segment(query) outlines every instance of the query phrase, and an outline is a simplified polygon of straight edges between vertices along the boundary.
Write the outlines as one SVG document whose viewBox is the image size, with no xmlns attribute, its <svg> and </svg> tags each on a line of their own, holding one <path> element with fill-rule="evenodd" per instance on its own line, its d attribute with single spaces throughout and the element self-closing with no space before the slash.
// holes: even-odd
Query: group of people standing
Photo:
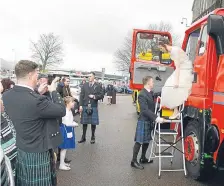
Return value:
<svg viewBox="0 0 224 186">
<path fill-rule="evenodd" d="M 1 168 L 9 167 L 9 160 L 12 171 L 10 176 L 6 177 L 7 172 L 2 171 L 1 185 L 7 185 L 10 177 L 12 182 L 15 175 L 15 186 L 53 186 L 57 185 L 56 168 L 56 159 L 60 159 L 59 169 L 66 170 L 70 170 L 70 161 L 65 158 L 67 149 L 75 149 L 75 136 L 74 127 L 78 125 L 74 120 L 72 110 L 76 104 L 69 88 L 69 78 L 58 79 L 57 77 L 50 82 L 48 76 L 39 73 L 38 64 L 27 60 L 22 60 L 17 63 L 15 67 L 15 72 L 17 79 L 16 85 L 12 82 L 2 82 L 0 86 L 2 98 L 1 102 L 1 140 L 0 159 L 3 160 L 1 164 Z M 161 96 L 161 104 L 171 109 L 174 109 L 174 113 L 169 119 L 174 119 L 179 117 L 178 107 L 186 100 L 190 93 L 193 79 L 192 74 L 192 65 L 184 51 L 177 47 L 171 46 L 167 40 L 161 39 L 159 45 L 161 50 L 165 50 L 171 53 L 171 57 L 175 63 L 176 69 L 167 81 L 162 89 Z M 154 113 L 155 105 L 154 99 L 161 93 L 153 93 L 153 79 L 150 75 L 142 79 L 144 87 L 138 97 L 141 112 L 137 124 L 135 136 L 135 144 L 133 150 L 133 157 L 131 162 L 131 166 L 139 169 L 145 168 L 140 164 L 150 163 L 146 157 L 147 148 L 148 149 L 154 122 L 163 123 L 167 121 Z M 97 124 L 99 126 L 98 101 L 103 99 L 104 95 L 104 91 L 99 83 L 95 82 L 95 74 L 92 72 L 88 82 L 84 82 L 81 88 L 79 107 L 81 122 L 83 125 L 83 133 L 79 143 L 86 143 L 86 134 L 88 125 L 91 125 L 91 138 L 90 143 L 94 145 L 96 138 L 95 132 Z M 138 153 L 142 146 L 142 153 L 139 164 L 137 160 Z M 57 148 L 59 153 L 56 157 Z M 107 99 L 111 99 L 110 94 Z"/>
<path fill-rule="evenodd" d="M 74 99 L 71 95 L 69 87 L 69 78 L 60 79 L 56 77 L 50 83 L 48 75 L 43 74 L 39 74 L 38 64 L 27 60 L 22 60 L 17 63 L 15 67 L 15 72 L 17 79 L 17 84 L 12 88 L 3 92 L 1 104 L 1 126 L 1 145 L 5 157 L 8 157 L 11 161 L 11 165 L 14 172 L 16 186 L 27 186 L 32 185 L 53 186 L 57 185 L 56 168 L 56 160 L 60 159 L 59 169 L 64 170 L 70 170 L 70 161 L 65 159 L 67 149 L 75 149 L 75 136 L 74 127 L 78 125 L 74 120 L 72 110 L 76 104 Z M 96 127 L 99 123 L 98 112 L 98 100 L 102 99 L 103 95 L 102 90 L 98 84 L 93 82 L 96 74 L 92 73 L 89 82 L 84 84 L 81 90 L 80 102 L 81 124 L 83 124 L 83 133 L 81 142 L 85 142 L 86 136 L 87 125 L 91 124 L 92 131 L 91 144 L 95 143 L 95 133 Z M 58 150 L 58 156 L 55 155 Z M 6 126 L 4 128 L 3 121 Z M 10 148 L 10 154 L 8 152 Z"/>
</svg>

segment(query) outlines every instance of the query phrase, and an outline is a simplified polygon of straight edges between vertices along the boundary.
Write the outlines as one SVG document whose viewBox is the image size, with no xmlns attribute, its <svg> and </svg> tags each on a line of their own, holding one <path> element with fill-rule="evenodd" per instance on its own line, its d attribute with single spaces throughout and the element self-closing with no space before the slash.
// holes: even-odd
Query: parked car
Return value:
<svg viewBox="0 0 224 186">
<path fill-rule="evenodd" d="M 81 92 L 81 89 L 80 85 L 76 85 L 70 84 L 70 88 L 72 96 L 79 101 L 79 97 Z"/>
<path fill-rule="evenodd" d="M 121 86 L 123 87 L 117 87 L 116 89 L 118 93 L 132 94 L 133 93 L 133 89 L 132 91 L 129 87 L 125 86 Z"/>
<path fill-rule="evenodd" d="M 73 111 L 73 115 L 79 114 L 79 102 L 81 89 L 80 85 L 69 84 L 71 85 L 69 85 L 70 87 L 71 92 L 72 96 L 75 98 L 75 103 L 76 103 Z"/>
<path fill-rule="evenodd" d="M 133 90 L 132 90 L 128 87 L 125 88 L 125 93 L 128 94 L 132 94 L 133 92 Z"/>
<path fill-rule="evenodd" d="M 115 87 L 116 92 L 119 93 L 123 93 L 125 91 L 121 88 L 123 87 Z"/>
</svg>

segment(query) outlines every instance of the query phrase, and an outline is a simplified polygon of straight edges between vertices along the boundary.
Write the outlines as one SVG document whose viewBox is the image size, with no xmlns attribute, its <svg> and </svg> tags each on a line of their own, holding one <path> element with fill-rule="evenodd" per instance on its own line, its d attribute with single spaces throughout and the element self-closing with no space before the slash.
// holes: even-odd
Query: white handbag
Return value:
<svg viewBox="0 0 224 186">
<path fill-rule="evenodd" d="M 73 129 L 72 127 L 72 132 L 70 132 L 68 133 L 66 129 L 65 124 L 64 126 L 66 133 L 68 139 L 69 137 L 69 139 L 73 137 Z"/>
</svg>

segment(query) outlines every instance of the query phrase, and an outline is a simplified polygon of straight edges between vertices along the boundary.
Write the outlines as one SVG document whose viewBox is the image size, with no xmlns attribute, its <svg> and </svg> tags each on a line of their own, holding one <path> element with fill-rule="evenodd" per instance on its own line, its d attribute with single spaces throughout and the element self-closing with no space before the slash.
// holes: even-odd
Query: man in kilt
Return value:
<svg viewBox="0 0 224 186">
<path fill-rule="evenodd" d="M 131 166 L 138 169 L 144 169 L 144 167 L 137 161 L 137 157 L 140 149 L 142 145 L 142 154 L 140 159 L 140 163 L 144 164 L 147 163 L 152 163 L 153 161 L 152 160 L 149 162 L 147 158 L 146 159 L 146 154 L 149 144 L 150 140 L 152 139 L 151 134 L 154 125 L 153 125 L 155 121 L 158 122 L 163 123 L 164 119 L 159 117 L 154 113 L 155 105 L 154 98 L 159 95 L 152 92 L 153 84 L 153 78 L 150 76 L 145 76 L 147 77 L 143 78 L 143 83 L 144 87 L 140 92 L 138 98 L 138 102 L 140 106 L 140 113 L 137 124 L 135 136 L 135 144 L 133 150 L 133 157 L 131 162 Z"/>
<path fill-rule="evenodd" d="M 93 72 L 91 72 L 88 83 L 84 83 L 81 89 L 80 98 L 80 109 L 81 119 L 80 123 L 83 124 L 83 132 L 81 140 L 80 139 L 79 143 L 82 143 L 86 141 L 86 137 L 87 125 L 90 124 L 91 124 L 91 129 L 92 133 L 91 140 L 91 144 L 94 144 L 95 142 L 95 135 L 96 125 L 99 125 L 98 106 L 98 100 L 100 100 L 102 99 L 104 95 L 102 89 L 100 85 L 94 81 L 95 77 L 95 73 Z"/>
<path fill-rule="evenodd" d="M 17 63 L 15 67 L 15 73 L 17 78 L 18 84 L 4 94 L 3 95 L 3 100 L 6 112 L 11 119 L 15 127 L 16 133 L 17 157 L 16 167 L 15 184 L 17 186 L 57 186 L 55 163 L 55 158 L 53 149 L 61 143 L 62 139 L 59 126 L 55 119 L 65 116 L 66 112 L 64 103 L 60 95 L 56 90 L 56 83 L 57 79 L 53 80 L 52 84 L 49 86 L 45 84 L 52 97 L 52 101 L 43 95 L 38 94 L 33 90 L 36 88 L 39 69 L 37 64 L 31 61 L 23 60 Z"/>
</svg>

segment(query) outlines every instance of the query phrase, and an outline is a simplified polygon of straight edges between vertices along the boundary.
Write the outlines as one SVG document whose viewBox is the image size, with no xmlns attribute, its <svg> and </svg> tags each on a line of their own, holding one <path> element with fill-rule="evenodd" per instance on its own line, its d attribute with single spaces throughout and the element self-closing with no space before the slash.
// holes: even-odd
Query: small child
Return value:
<svg viewBox="0 0 224 186">
<path fill-rule="evenodd" d="M 62 119 L 62 123 L 60 127 L 63 139 L 63 143 L 58 147 L 61 149 L 60 156 L 60 162 L 59 169 L 62 170 L 70 170 L 70 164 L 67 164 L 64 162 L 67 150 L 68 149 L 75 149 L 76 145 L 75 144 L 75 137 L 74 126 L 75 128 L 78 124 L 77 123 L 73 121 L 73 115 L 71 109 L 74 108 L 74 103 L 75 105 L 74 98 L 69 96 L 68 96 L 64 98 L 64 99 L 66 107 L 66 114 Z"/>
</svg>

